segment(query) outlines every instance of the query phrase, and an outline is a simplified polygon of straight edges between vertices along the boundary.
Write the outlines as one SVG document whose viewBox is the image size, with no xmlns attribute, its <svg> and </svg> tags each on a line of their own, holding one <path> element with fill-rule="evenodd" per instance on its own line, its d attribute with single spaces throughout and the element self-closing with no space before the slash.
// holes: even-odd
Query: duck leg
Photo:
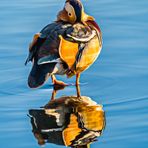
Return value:
<svg viewBox="0 0 148 148">
<path fill-rule="evenodd" d="M 55 100 L 55 97 L 57 93 L 57 90 L 53 89 L 52 96 L 51 97 L 51 101 Z"/>
<path fill-rule="evenodd" d="M 80 77 L 80 73 L 76 74 L 76 87 L 77 93 L 77 97 L 81 97 L 80 89 L 79 82 Z"/>
<path fill-rule="evenodd" d="M 49 102 L 50 104 L 52 100 L 53 101 L 57 98 L 55 98 L 58 90 L 56 90 L 53 88 L 52 94 L 50 100 L 44 107 L 45 109 L 47 107 L 48 109 Z"/>
<path fill-rule="evenodd" d="M 80 73 L 77 73 L 76 76 L 76 86 L 79 85 Z"/>
<path fill-rule="evenodd" d="M 67 87 L 67 84 L 61 81 L 57 80 L 55 76 L 52 74 L 51 76 L 52 82 L 54 86 L 54 89 L 57 90 L 57 89 L 64 88 L 66 85 Z"/>
</svg>

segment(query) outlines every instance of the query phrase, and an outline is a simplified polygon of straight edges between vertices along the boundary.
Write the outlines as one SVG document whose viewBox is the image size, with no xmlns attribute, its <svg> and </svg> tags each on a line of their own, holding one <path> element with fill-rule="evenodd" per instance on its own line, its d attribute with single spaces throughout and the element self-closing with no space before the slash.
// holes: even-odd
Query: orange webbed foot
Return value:
<svg viewBox="0 0 148 148">
<path fill-rule="evenodd" d="M 52 82 L 54 86 L 54 89 L 57 90 L 63 89 L 67 86 L 69 85 L 67 84 L 62 81 L 57 80 L 54 75 L 51 75 Z"/>
</svg>

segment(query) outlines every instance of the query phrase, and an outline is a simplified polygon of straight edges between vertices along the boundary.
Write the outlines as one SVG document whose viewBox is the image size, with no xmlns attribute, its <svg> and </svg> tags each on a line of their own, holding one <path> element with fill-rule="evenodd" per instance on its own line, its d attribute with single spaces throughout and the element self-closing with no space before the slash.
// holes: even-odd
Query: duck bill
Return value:
<svg viewBox="0 0 148 148">
<path fill-rule="evenodd" d="M 37 88 L 43 85 L 48 78 L 49 76 L 49 74 L 53 68 L 54 65 L 52 64 L 48 64 L 38 65 L 36 61 L 33 65 L 33 66 L 28 78 L 28 86 L 31 88 Z"/>
<path fill-rule="evenodd" d="M 85 23 L 88 21 L 94 21 L 95 20 L 94 17 L 93 17 L 89 15 L 87 15 L 83 10 L 82 15 L 82 22 Z"/>
<path fill-rule="evenodd" d="M 94 17 L 87 15 L 84 11 L 82 14 L 82 22 L 85 24 L 89 24 L 93 26 L 99 33 L 101 33 L 101 29 L 100 28 L 96 22 L 94 18 Z"/>
</svg>

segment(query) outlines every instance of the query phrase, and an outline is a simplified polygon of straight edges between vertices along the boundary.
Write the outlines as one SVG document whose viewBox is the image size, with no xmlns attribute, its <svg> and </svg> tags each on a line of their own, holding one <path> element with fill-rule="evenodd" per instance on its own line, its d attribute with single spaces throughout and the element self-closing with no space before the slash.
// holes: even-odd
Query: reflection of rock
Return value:
<svg viewBox="0 0 148 148">
<path fill-rule="evenodd" d="M 102 106 L 97 104 L 88 97 L 81 97 L 81 100 L 76 97 L 61 97 L 61 98 L 54 100 L 47 104 L 44 108 L 38 109 L 33 109 L 29 110 L 29 114 L 31 118 L 31 122 L 33 130 L 34 135 L 38 141 L 39 144 L 42 145 L 46 143 L 55 143 L 55 144 L 68 146 L 75 147 L 82 147 L 82 145 L 86 145 L 96 140 L 97 137 L 100 136 L 105 125 L 105 119 L 104 112 L 102 108 Z"/>
</svg>

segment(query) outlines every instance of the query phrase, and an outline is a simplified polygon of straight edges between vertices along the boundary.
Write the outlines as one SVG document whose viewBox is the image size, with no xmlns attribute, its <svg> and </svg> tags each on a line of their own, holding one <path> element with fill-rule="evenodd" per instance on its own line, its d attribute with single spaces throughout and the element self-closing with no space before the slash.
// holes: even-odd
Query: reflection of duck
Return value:
<svg viewBox="0 0 148 148">
<path fill-rule="evenodd" d="M 82 96 L 80 100 L 79 98 L 73 96 L 70 96 L 66 97 L 62 97 L 58 99 L 50 101 L 47 105 L 40 109 L 33 109 L 29 110 L 29 114 L 31 118 L 31 122 L 33 130 L 32 131 L 34 135 L 38 141 L 39 144 L 42 145 L 46 143 L 53 143 L 55 144 L 69 146 L 77 148 L 84 148 L 88 147 L 91 142 L 95 141 L 97 137 L 101 136 L 101 134 L 105 126 L 105 117 L 104 112 L 102 108 L 102 106 L 97 104 L 88 97 Z"/>
<path fill-rule="evenodd" d="M 51 76 L 54 85 L 67 85 L 61 81 L 57 81 L 54 75 L 57 74 L 62 75 L 66 74 L 68 78 L 76 74 L 76 84 L 79 84 L 80 73 L 87 69 L 96 59 L 101 51 L 102 45 L 102 37 L 101 32 L 99 26 L 95 23 L 94 18 L 86 14 L 83 7 L 82 3 L 78 0 L 66 0 L 66 2 L 63 10 L 58 13 L 57 21 L 46 26 L 41 32 L 36 34 L 31 44 L 30 43 L 29 55 L 26 62 L 33 61 L 33 67 L 31 71 L 28 79 L 28 83 L 31 88 L 35 88 L 40 86 L 46 81 L 49 76 Z"/>
</svg>

